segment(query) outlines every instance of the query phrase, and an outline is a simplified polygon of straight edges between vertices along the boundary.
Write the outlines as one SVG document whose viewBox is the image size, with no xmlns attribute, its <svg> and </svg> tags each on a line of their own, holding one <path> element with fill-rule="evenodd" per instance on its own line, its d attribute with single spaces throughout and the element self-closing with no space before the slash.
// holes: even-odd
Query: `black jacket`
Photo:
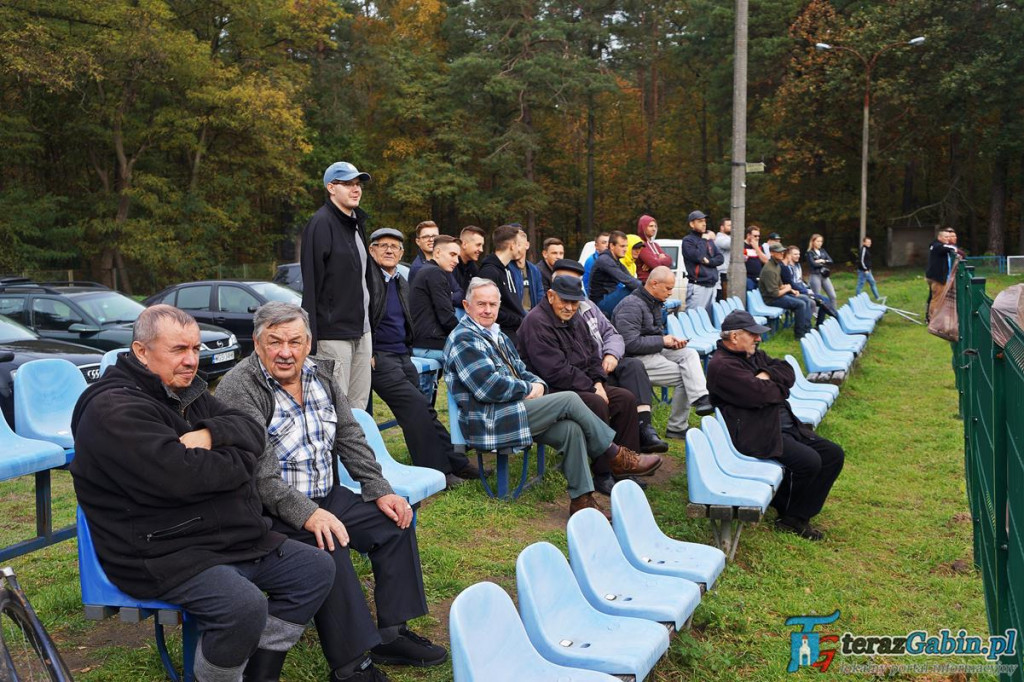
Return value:
<svg viewBox="0 0 1024 682">
<path fill-rule="evenodd" d="M 596 303 L 600 303 L 605 296 L 617 289 L 618 284 L 622 284 L 632 291 L 642 288 L 641 282 L 630 274 L 626 267 L 612 254 L 609 248 L 598 255 L 591 272 L 590 281 L 589 298 Z"/>
<path fill-rule="evenodd" d="M 810 268 L 811 273 L 820 275 L 823 268 L 828 267 L 834 263 L 831 257 L 824 248 L 817 250 L 809 249 L 805 256 Z"/>
<path fill-rule="evenodd" d="M 859 258 L 857 268 L 860 271 L 869 271 L 872 269 L 871 258 L 871 253 L 869 247 L 863 245 L 860 247 Z"/>
<path fill-rule="evenodd" d="M 693 284 L 711 288 L 719 283 L 718 266 L 724 264 L 724 257 L 715 245 L 713 240 L 705 239 L 702 234 L 692 230 L 682 241 L 681 248 L 685 267 L 689 281 Z M 705 258 L 708 262 L 704 263 Z"/>
<path fill-rule="evenodd" d="M 722 411 L 731 437 L 737 449 L 743 454 L 768 459 L 779 456 L 782 450 L 781 412 L 788 411 L 790 420 L 802 433 L 807 427 L 798 422 L 786 402 L 796 377 L 792 368 L 786 361 L 772 358 L 759 349 L 749 358 L 745 353 L 728 350 L 720 340 L 707 366 L 707 385 L 711 403 Z M 771 380 L 758 379 L 755 375 L 762 371 L 767 372 Z"/>
<path fill-rule="evenodd" d="M 410 307 L 412 314 L 413 336 L 413 347 L 443 350 L 447 336 L 458 323 L 452 301 L 452 294 L 449 273 L 444 272 L 434 261 L 426 261 L 417 276 L 415 283 L 411 286 Z"/>
<path fill-rule="evenodd" d="M 925 272 L 925 277 L 939 283 L 945 284 L 949 277 L 949 272 L 951 267 L 951 263 L 954 262 L 958 251 L 956 246 L 951 244 L 945 244 L 938 240 L 934 240 L 929 247 L 929 254 L 927 268 Z"/>
<path fill-rule="evenodd" d="M 350 340 L 362 337 L 365 311 L 362 292 L 365 281 L 371 302 L 382 293 L 374 287 L 380 280 L 371 276 L 374 264 L 368 250 L 365 229 L 367 214 L 357 207 L 350 218 L 328 200 L 314 215 L 304 229 L 302 236 L 300 261 L 303 284 L 302 307 L 309 313 L 313 344 L 311 353 L 317 353 L 317 340 Z M 360 242 L 366 252 L 366 271 L 362 269 L 356 241 Z"/>
<path fill-rule="evenodd" d="M 242 413 L 226 407 L 207 392 L 205 382 L 198 378 L 180 394 L 169 393 L 156 375 L 145 369 L 131 353 L 120 357 L 99 381 L 87 388 L 78 401 L 72 418 L 76 455 L 70 467 L 78 500 L 89 521 L 99 560 L 112 583 L 136 598 L 154 598 L 212 566 L 255 559 L 267 554 L 283 542 L 285 536 L 269 531 L 270 522 L 263 514 L 254 474 L 257 460 L 264 447 L 265 429 Z M 208 428 L 212 436 L 212 449 L 187 448 L 177 439 L 186 432 Z"/>
<path fill-rule="evenodd" d="M 481 259 L 478 276 L 495 282 L 499 290 L 501 297 L 497 320 L 502 332 L 515 344 L 516 333 L 526 313 L 522 303 L 522 292 L 514 289 L 511 273 L 508 269 L 496 255 L 490 254 Z"/>
<path fill-rule="evenodd" d="M 385 315 L 387 303 L 387 283 L 382 269 L 371 258 L 368 268 L 378 294 L 370 299 L 370 317 L 371 333 L 376 334 L 378 328 Z M 409 305 L 410 283 L 396 270 L 392 280 L 397 287 L 399 301 L 403 312 L 405 332 L 404 342 L 407 347 L 412 345 L 413 335 L 412 318 Z"/>
<path fill-rule="evenodd" d="M 516 343 L 517 349 L 528 369 L 545 381 L 552 392 L 569 391 L 581 393 L 593 393 L 595 383 L 604 383 L 607 377 L 603 370 L 596 343 L 589 331 L 586 323 L 579 314 L 574 315 L 568 322 L 564 322 L 556 316 L 546 297 L 529 312 L 521 325 Z"/>
</svg>

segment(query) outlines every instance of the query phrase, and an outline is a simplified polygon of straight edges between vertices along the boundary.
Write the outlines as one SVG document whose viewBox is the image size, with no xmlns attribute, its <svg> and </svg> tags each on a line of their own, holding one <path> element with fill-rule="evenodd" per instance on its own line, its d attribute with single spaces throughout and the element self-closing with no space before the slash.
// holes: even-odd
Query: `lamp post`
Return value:
<svg viewBox="0 0 1024 682">
<path fill-rule="evenodd" d="M 840 50 L 849 52 L 855 55 L 863 62 L 865 69 L 865 89 L 863 103 L 862 145 L 861 172 L 861 187 L 859 229 L 859 243 L 863 243 L 866 236 L 868 180 L 869 126 L 871 83 L 871 74 L 879 56 L 890 49 L 901 46 L 919 46 L 925 42 L 925 36 L 920 36 L 907 41 L 900 41 L 889 44 L 879 49 L 871 57 L 866 57 L 854 48 L 820 42 L 815 44 L 815 48 L 822 51 L 831 50 Z"/>
</svg>

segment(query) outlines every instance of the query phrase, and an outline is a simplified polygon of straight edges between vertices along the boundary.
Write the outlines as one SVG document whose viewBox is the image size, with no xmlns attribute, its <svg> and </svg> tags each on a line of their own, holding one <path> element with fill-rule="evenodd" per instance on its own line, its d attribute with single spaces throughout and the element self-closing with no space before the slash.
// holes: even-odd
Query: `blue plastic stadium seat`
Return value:
<svg viewBox="0 0 1024 682">
<path fill-rule="evenodd" d="M 707 355 L 713 352 L 716 346 L 716 342 L 698 336 L 689 323 L 684 313 L 677 315 L 669 315 L 667 319 L 667 330 L 668 334 L 689 340 L 688 347 L 693 349 L 702 355 Z"/>
<path fill-rule="evenodd" d="M 773 460 L 766 460 L 740 455 L 736 449 L 726 428 L 715 416 L 709 415 L 701 418 L 701 429 L 708 439 L 715 462 L 723 473 L 734 478 L 742 478 L 761 482 L 770 486 L 774 492 L 779 488 L 783 475 L 783 468 Z"/>
<path fill-rule="evenodd" d="M 352 412 L 362 429 L 378 463 L 381 467 L 384 478 L 388 480 L 395 493 L 405 498 L 412 506 L 445 488 L 446 482 L 444 474 L 434 469 L 404 464 L 393 459 L 387 449 L 377 425 L 369 414 L 363 410 L 353 408 Z M 360 487 L 343 466 L 339 466 L 339 474 L 342 484 L 358 492 Z"/>
<path fill-rule="evenodd" d="M 0 415 L 0 482 L 26 475 L 64 466 L 66 462 L 66 456 L 63 448 L 51 442 L 22 437 L 14 432 L 4 418 Z"/>
<path fill-rule="evenodd" d="M 797 398 L 790 396 L 787 400 L 791 410 L 796 418 L 802 423 L 817 427 L 823 419 L 826 409 L 822 404 L 815 401 L 803 401 Z"/>
<path fill-rule="evenodd" d="M 74 442 L 71 430 L 71 417 L 78 398 L 88 385 L 85 378 L 74 364 L 64 359 L 42 359 L 29 362 L 20 367 L 14 379 L 15 430 L 18 434 L 24 437 L 52 442 L 64 448 L 66 455 L 66 463 L 72 460 L 74 452 Z"/>
<path fill-rule="evenodd" d="M 101 359 L 100 368 L 100 375 L 102 376 L 108 368 L 116 363 L 118 356 L 129 351 L 129 348 L 118 348 L 105 352 Z"/>
<path fill-rule="evenodd" d="M 616 483 L 612 490 L 611 500 L 613 523 L 613 530 L 623 554 L 632 566 L 644 572 L 681 578 L 703 585 L 707 589 L 711 589 L 726 565 L 726 556 L 720 549 L 707 545 L 676 540 L 665 534 L 657 524 L 645 493 L 635 482 L 627 479 Z"/>
<path fill-rule="evenodd" d="M 849 304 L 857 316 L 863 318 L 870 319 L 876 322 L 884 316 L 886 311 L 885 306 L 881 307 L 869 305 L 869 300 L 866 293 L 862 293 L 849 299 Z"/>
<path fill-rule="evenodd" d="M 873 320 L 858 317 L 848 305 L 844 305 L 838 309 L 838 319 L 843 331 L 849 334 L 869 334 L 873 332 L 875 324 Z"/>
<path fill-rule="evenodd" d="M 430 397 L 432 405 L 436 394 L 437 385 L 442 363 L 433 359 L 411 356 L 411 361 L 419 375 L 420 389 L 429 399 Z"/>
<path fill-rule="evenodd" d="M 863 292 L 859 295 L 854 297 L 861 301 L 862 306 L 871 311 L 878 311 L 885 314 L 889 309 L 885 303 L 887 297 L 884 296 L 877 302 L 872 301 L 866 292 Z"/>
<path fill-rule="evenodd" d="M 755 289 L 746 292 L 747 300 L 747 311 L 753 315 L 760 315 L 775 321 L 779 320 L 785 313 L 785 309 L 767 305 L 764 301 L 759 291 Z"/>
<path fill-rule="evenodd" d="M 598 611 L 587 601 L 563 553 L 548 542 L 539 542 L 526 547 L 520 554 L 516 563 L 517 590 L 520 614 L 527 633 L 533 645 L 542 656 L 553 663 L 603 672 L 615 675 L 635 675 L 638 681 L 643 680 L 667 649 L 669 641 L 668 630 L 662 625 L 650 620 L 612 615 Z"/>
<path fill-rule="evenodd" d="M 807 380 L 796 358 L 791 355 L 787 354 L 784 359 L 793 367 L 796 378 L 796 382 L 795 386 L 808 395 L 812 394 L 818 399 L 824 399 L 830 406 L 838 396 L 840 391 L 839 387 L 831 384 L 824 384 L 814 383 Z"/>
<path fill-rule="evenodd" d="M 142 600 L 131 597 L 123 592 L 110 581 L 98 560 L 85 514 L 79 506 L 77 511 L 79 572 L 83 606 L 86 619 L 100 620 L 118 611 L 122 622 L 138 622 L 154 615 L 155 634 L 158 652 L 168 675 L 173 681 L 193 682 L 193 662 L 199 633 L 194 619 L 178 606 L 157 600 Z M 163 630 L 164 625 L 177 625 L 180 621 L 183 627 L 183 676 L 179 676 L 167 650 Z"/>
<path fill-rule="evenodd" d="M 634 567 L 625 556 L 607 519 L 596 509 L 584 509 L 573 515 L 567 525 L 567 534 L 570 564 L 583 594 L 594 608 L 607 614 L 643 618 L 673 626 L 677 631 L 683 628 L 700 602 L 701 592 L 698 583 L 681 577 L 653 574 Z"/>
<path fill-rule="evenodd" d="M 452 665 L 455 682 L 517 682 L 551 680 L 570 682 L 618 682 L 616 678 L 604 673 L 560 666 L 544 659 L 532 645 L 511 599 L 502 588 L 492 582 L 481 582 L 464 589 L 452 603 L 449 614 Z"/>
<path fill-rule="evenodd" d="M 710 442 L 704 432 L 698 429 L 688 429 L 686 436 L 686 458 L 689 499 L 691 503 L 737 507 L 757 507 L 764 513 L 773 495 L 772 487 L 763 482 L 729 476 L 721 470 L 715 460 Z"/>
<path fill-rule="evenodd" d="M 829 319 L 818 325 L 817 329 L 820 334 L 825 345 L 832 350 L 839 350 L 853 352 L 855 355 L 861 353 L 867 342 L 867 337 L 860 334 L 846 334 L 842 329 L 838 321 L 833 318 Z"/>
<path fill-rule="evenodd" d="M 691 332 L 695 337 L 712 344 L 712 348 L 717 348 L 717 343 L 720 338 L 720 333 L 714 330 L 709 331 L 704 328 L 702 321 L 696 309 L 692 309 L 685 311 L 681 311 L 678 316 L 686 332 Z M 703 308 L 699 311 L 707 315 L 706 311 Z"/>
<path fill-rule="evenodd" d="M 852 352 L 844 351 L 833 351 L 826 348 L 816 330 L 813 330 L 799 340 L 803 352 L 805 364 L 810 372 L 816 372 L 849 371 L 854 361 L 854 356 Z"/>
</svg>

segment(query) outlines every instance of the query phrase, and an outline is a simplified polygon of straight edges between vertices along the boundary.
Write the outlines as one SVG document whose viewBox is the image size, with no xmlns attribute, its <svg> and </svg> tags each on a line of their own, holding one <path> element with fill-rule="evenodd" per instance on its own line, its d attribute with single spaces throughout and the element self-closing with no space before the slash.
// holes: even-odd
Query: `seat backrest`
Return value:
<svg viewBox="0 0 1024 682">
<path fill-rule="evenodd" d="M 518 658 L 535 659 L 541 658 L 530 642 L 511 598 L 502 588 L 491 582 L 479 582 L 465 589 L 456 597 L 450 608 L 449 617 L 452 663 L 455 682 L 482 681 L 488 679 L 487 672 L 515 663 Z"/>
<path fill-rule="evenodd" d="M 129 348 L 121 348 L 115 349 L 106 352 L 102 357 L 100 365 L 100 375 L 102 376 L 108 368 L 116 364 L 118 356 L 130 350 Z"/>
<path fill-rule="evenodd" d="M 667 317 L 667 333 L 671 335 L 679 337 L 692 338 L 693 334 L 688 334 L 678 314 L 669 314 Z"/>
<path fill-rule="evenodd" d="M 582 589 L 586 592 L 599 584 L 601 575 L 609 571 L 630 572 L 634 570 L 623 553 L 612 527 L 602 513 L 595 509 L 584 509 L 572 515 L 567 525 L 567 535 L 570 563 Z M 592 593 L 590 599 L 600 599 L 603 595 Z"/>
<path fill-rule="evenodd" d="M 680 315 L 680 317 L 684 324 L 684 330 L 692 332 L 694 338 L 707 335 L 703 330 L 696 315 L 696 310 L 691 309 Z"/>
<path fill-rule="evenodd" d="M 743 302 L 741 300 L 738 296 L 733 296 L 726 299 L 727 312 L 733 310 L 743 310 L 744 308 Z"/>
<path fill-rule="evenodd" d="M 713 325 L 706 309 L 704 308 L 699 308 L 692 311 L 696 315 L 695 328 L 698 328 L 702 333 L 710 335 L 717 334 L 720 330 Z"/>
<path fill-rule="evenodd" d="M 715 301 L 712 306 L 713 322 L 716 329 L 720 331 L 722 323 L 730 310 L 727 305 L 727 301 Z"/>
<path fill-rule="evenodd" d="M 451 438 L 451 442 L 453 446 L 465 446 L 466 442 L 461 430 L 459 422 L 459 408 L 451 388 L 451 379 L 446 375 L 445 379 L 447 388 L 447 398 L 449 414 L 449 430 Z"/>
<path fill-rule="evenodd" d="M 526 547 L 520 554 L 516 562 L 517 593 L 520 613 L 527 633 L 533 632 L 541 634 L 547 639 L 552 629 L 558 626 L 558 619 L 574 614 L 589 613 L 593 610 L 582 593 L 568 562 L 560 550 L 549 542 L 537 542 Z"/>
<path fill-rule="evenodd" d="M 660 538 L 662 534 L 658 526 L 649 503 L 643 490 L 635 481 L 627 479 L 614 484 L 611 497 L 613 531 L 620 545 L 625 548 L 630 546 L 642 537 Z"/>
<path fill-rule="evenodd" d="M 21 366 L 14 379 L 15 427 L 19 435 L 57 443 L 66 448 L 73 447 L 73 438 L 71 432 L 71 418 L 77 400 L 88 384 L 80 370 L 68 360 L 52 358 L 31 361 Z"/>
<path fill-rule="evenodd" d="M 388 451 L 385 443 L 380 432 L 379 428 L 371 415 L 362 409 L 353 408 L 351 412 L 362 429 L 369 445 L 374 452 L 376 460 L 383 465 L 386 462 L 396 462 Z"/>
<path fill-rule="evenodd" d="M 747 310 L 752 313 L 763 310 L 765 308 L 765 304 L 761 295 L 757 289 L 747 291 Z"/>
<path fill-rule="evenodd" d="M 728 494 L 734 480 L 723 472 L 715 461 L 712 451 L 712 446 L 705 433 L 699 429 L 691 428 L 686 432 L 686 460 L 689 498 L 691 502 L 700 503 L 712 503 L 708 496 L 709 492 L 714 491 L 720 494 Z"/>
<path fill-rule="evenodd" d="M 712 453 L 716 461 L 724 473 L 728 473 L 722 465 L 722 459 L 725 457 L 734 457 L 735 447 L 728 432 L 715 416 L 708 415 L 701 419 L 701 429 L 705 434 L 711 446 Z"/>
</svg>

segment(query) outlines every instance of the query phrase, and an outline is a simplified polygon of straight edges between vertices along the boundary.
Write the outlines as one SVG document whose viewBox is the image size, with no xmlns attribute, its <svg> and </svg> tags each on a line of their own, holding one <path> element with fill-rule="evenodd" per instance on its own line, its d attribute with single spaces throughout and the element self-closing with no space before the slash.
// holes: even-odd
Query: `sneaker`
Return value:
<svg viewBox="0 0 1024 682">
<path fill-rule="evenodd" d="M 698 416 L 705 416 L 714 414 L 714 408 L 710 401 L 708 395 L 704 395 L 693 403 L 692 406 L 695 410 Z"/>
<path fill-rule="evenodd" d="M 668 445 L 665 441 L 661 440 L 653 426 L 649 424 L 640 425 L 639 433 L 640 439 L 640 452 L 645 454 L 656 453 L 664 453 L 668 451 Z"/>
<path fill-rule="evenodd" d="M 612 488 L 616 482 L 611 473 L 605 473 L 601 474 L 593 474 L 593 483 L 596 492 L 606 496 L 610 496 Z"/>
<path fill-rule="evenodd" d="M 812 541 L 819 541 L 824 539 L 824 535 L 820 530 L 813 527 L 809 522 L 794 517 L 786 516 L 776 519 L 776 528 L 781 531 L 795 534 L 805 539 Z"/>
<path fill-rule="evenodd" d="M 621 445 L 617 454 L 611 459 L 610 464 L 612 475 L 617 478 L 621 478 L 632 475 L 637 476 L 645 476 L 652 475 L 662 464 L 662 458 L 657 455 L 641 455 Z"/>
<path fill-rule="evenodd" d="M 387 644 L 380 644 L 370 650 L 370 657 L 373 663 L 391 665 L 405 665 L 421 667 L 427 667 L 439 665 L 447 660 L 448 652 L 444 647 L 434 644 L 428 639 L 419 635 L 404 626 L 395 640 Z"/>
<path fill-rule="evenodd" d="M 596 509 L 603 514 L 610 523 L 613 517 L 610 512 L 602 508 L 593 497 L 593 493 L 587 493 L 571 499 L 569 507 L 569 514 L 570 518 L 574 514 L 583 509 L 590 508 Z"/>
<path fill-rule="evenodd" d="M 370 658 L 367 658 L 356 672 L 344 677 L 337 671 L 333 671 L 329 679 L 332 682 L 391 682 L 386 674 L 375 666 Z"/>
</svg>

